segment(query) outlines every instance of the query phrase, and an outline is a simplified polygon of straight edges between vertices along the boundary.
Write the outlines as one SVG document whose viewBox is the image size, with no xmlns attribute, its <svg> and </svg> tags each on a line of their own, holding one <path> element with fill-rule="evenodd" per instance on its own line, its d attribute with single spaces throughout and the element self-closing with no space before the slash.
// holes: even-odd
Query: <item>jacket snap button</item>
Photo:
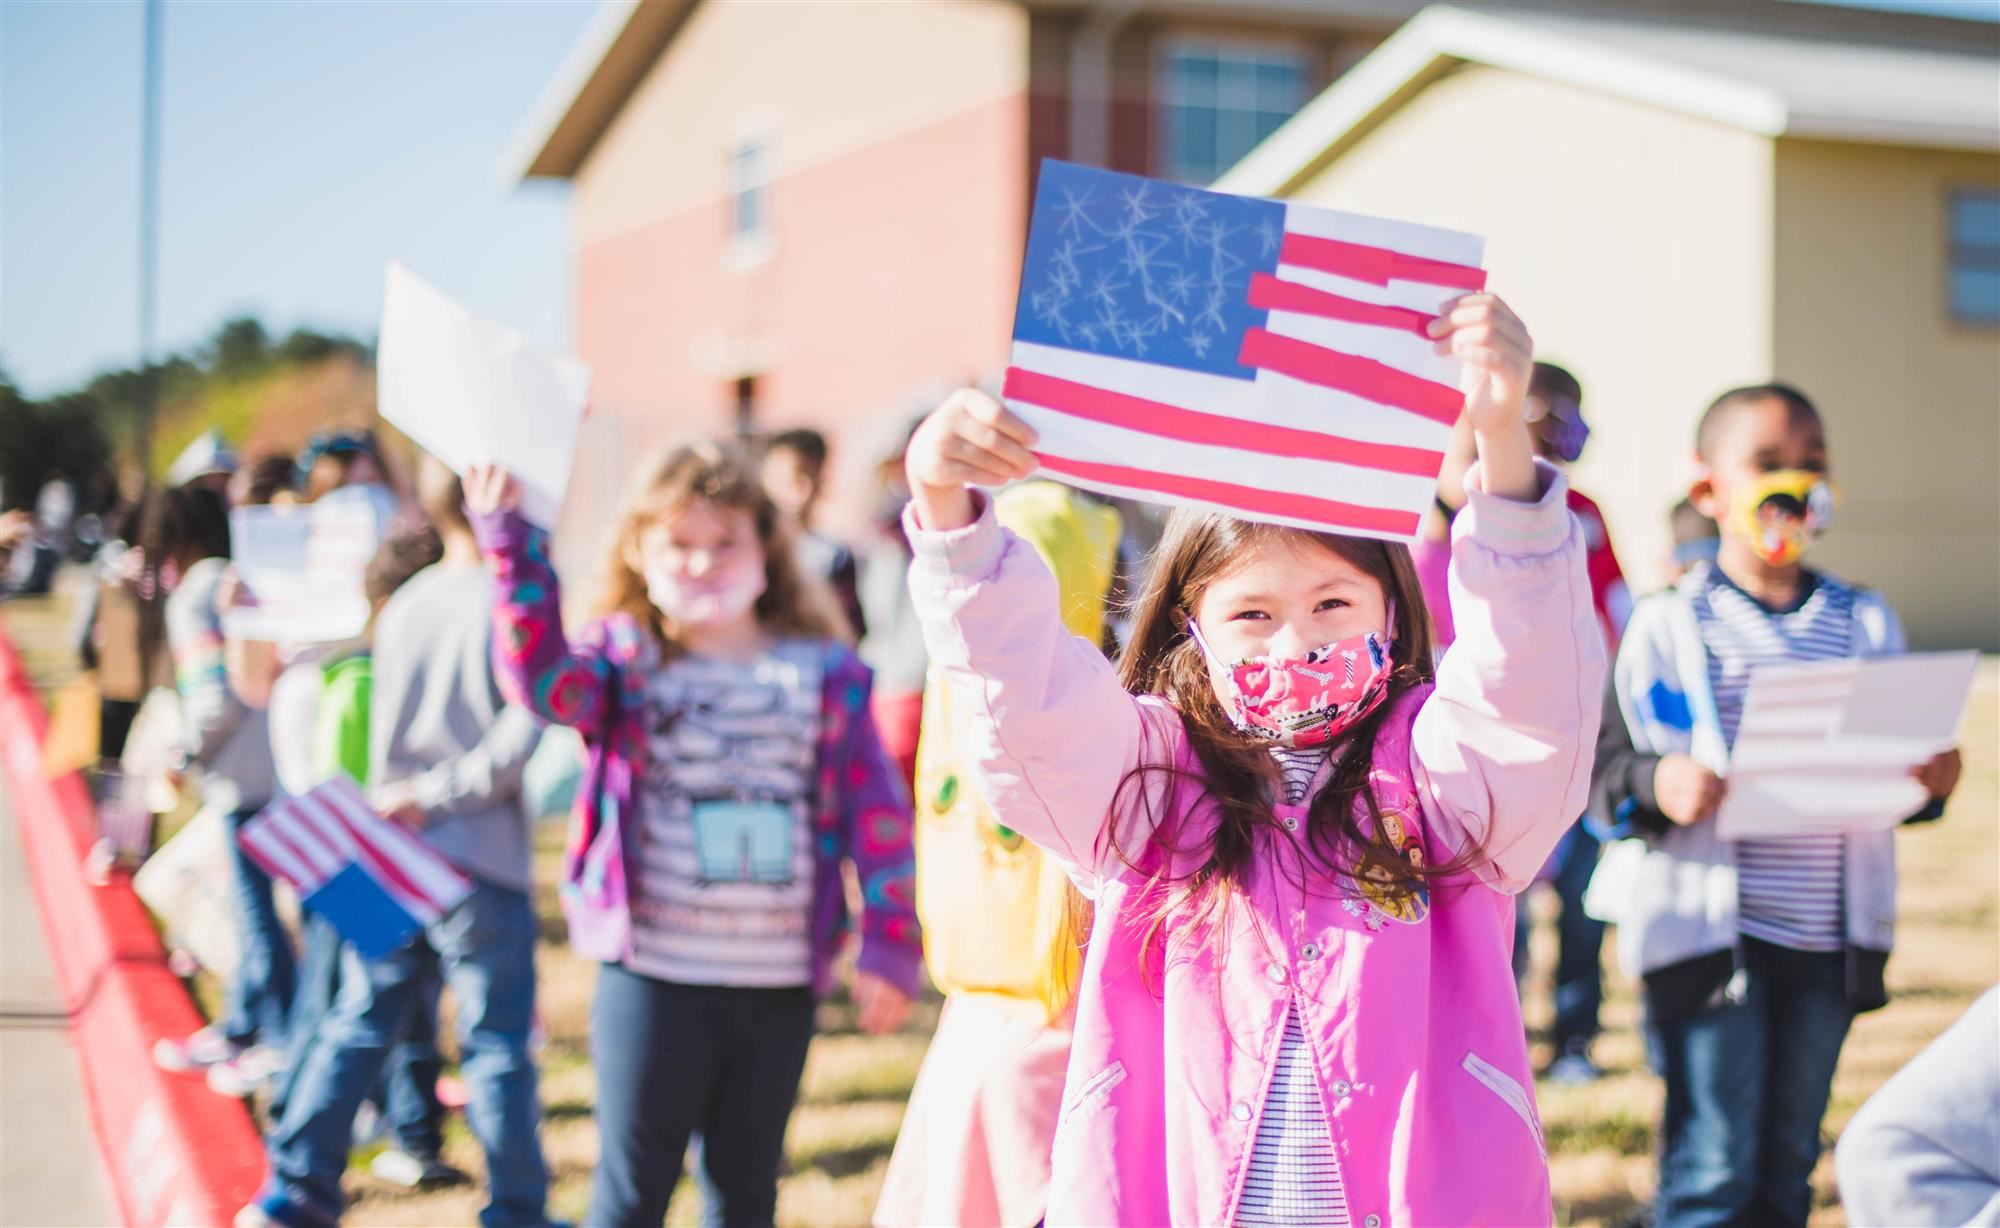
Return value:
<svg viewBox="0 0 2000 1228">
<path fill-rule="evenodd" d="M 1371 1214 L 1364 1219 L 1364 1228 L 1381 1228 L 1381 1219 L 1379 1215 Z"/>
<path fill-rule="evenodd" d="M 1319 947 L 1315 944 L 1308 944 L 1303 946 L 1300 951 L 1300 955 L 1303 959 L 1310 960 L 1315 960 L 1320 956 L 1321 952 Z"/>
<path fill-rule="evenodd" d="M 1286 978 L 1286 971 L 1281 965 L 1274 963 L 1267 967 L 1267 976 L 1273 983 L 1283 983 Z"/>
<path fill-rule="evenodd" d="M 1247 1122 L 1251 1116 L 1251 1108 L 1246 1102 L 1238 1101 L 1232 1105 L 1230 1112 L 1232 1118 L 1239 1122 Z"/>
<path fill-rule="evenodd" d="M 1282 819 L 1282 825 L 1289 831 L 1295 831 L 1298 826 L 1298 822 L 1295 817 L 1287 816 Z"/>
<path fill-rule="evenodd" d="M 1331 1084 L 1331 1089 L 1336 1097 L 1346 1097 L 1352 1092 L 1352 1085 L 1348 1080 L 1338 1079 Z"/>
</svg>

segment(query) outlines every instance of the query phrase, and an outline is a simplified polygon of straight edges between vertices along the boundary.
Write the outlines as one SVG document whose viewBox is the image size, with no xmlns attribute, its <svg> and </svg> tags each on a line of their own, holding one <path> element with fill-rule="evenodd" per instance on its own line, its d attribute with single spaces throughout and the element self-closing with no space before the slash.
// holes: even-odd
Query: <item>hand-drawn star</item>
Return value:
<svg viewBox="0 0 2000 1228">
<path fill-rule="evenodd" d="M 1063 188 L 1063 201 L 1055 205 L 1059 215 L 1058 233 L 1070 233 L 1081 236 L 1086 228 L 1094 231 L 1099 228 L 1089 218 L 1090 192 L 1087 187 L 1081 191 L 1071 188 Z"/>
</svg>

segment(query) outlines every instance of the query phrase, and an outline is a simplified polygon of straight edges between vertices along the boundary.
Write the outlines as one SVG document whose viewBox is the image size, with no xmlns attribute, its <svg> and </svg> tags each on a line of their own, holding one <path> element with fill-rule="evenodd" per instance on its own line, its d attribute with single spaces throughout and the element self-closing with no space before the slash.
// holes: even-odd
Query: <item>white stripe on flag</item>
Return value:
<svg viewBox="0 0 2000 1228">
<path fill-rule="evenodd" d="M 1252 488 L 1301 493 L 1366 507 L 1394 509 L 1419 513 L 1430 507 L 1436 480 L 1325 461 L 1280 456 L 1175 440 L 1074 417 L 1015 399 L 1011 403 L 1016 412 L 1042 435 L 1041 449 L 1051 456 L 1144 469 L 1160 473 L 1198 473 L 1207 478 Z"/>
<path fill-rule="evenodd" d="M 1258 373 L 1254 381 L 1184 371 L 1135 361 L 1016 341 L 1013 351 L 1013 366 L 1111 391 L 1206 413 L 1260 423 L 1276 423 L 1366 442 L 1394 444 L 1443 451 L 1449 443 L 1452 428 L 1416 414 L 1390 411 L 1378 404 L 1266 371 Z"/>
<path fill-rule="evenodd" d="M 451 909 L 470 892 L 471 882 L 437 851 L 414 834 L 384 818 L 367 805 L 357 786 L 343 777 L 334 783 L 340 787 L 329 790 L 357 837 L 369 844 L 380 857 L 393 864 L 421 895 L 423 906 L 431 911 L 433 921 Z"/>
<path fill-rule="evenodd" d="M 1381 217 L 1334 211 L 1322 206 L 1298 202 L 1287 204 L 1284 225 L 1289 232 L 1389 249 L 1434 260 L 1467 265 L 1482 264 L 1484 241 L 1477 235 L 1440 229 Z"/>
<path fill-rule="evenodd" d="M 329 820 L 321 808 L 318 788 L 295 799 L 291 804 L 298 816 L 297 826 L 309 835 L 317 844 L 322 856 L 329 858 L 337 868 L 352 860 L 354 853 L 353 841 L 338 824 Z"/>
<path fill-rule="evenodd" d="M 377 885 L 408 913 L 422 923 L 427 925 L 438 918 L 430 903 L 403 887 L 387 869 L 401 870 L 399 866 L 383 866 L 381 855 L 372 843 L 359 838 L 363 833 L 349 828 L 343 816 L 335 810 L 337 797 L 323 786 L 302 799 L 309 809 L 315 822 L 323 827 L 337 829 L 350 850 L 354 863 L 376 881 Z"/>
<path fill-rule="evenodd" d="M 1457 388 L 1460 364 L 1457 358 L 1435 353 L 1433 341 L 1411 332 L 1284 311 L 1269 312 L 1267 330 L 1345 354 L 1372 359 L 1419 377 Z"/>
<path fill-rule="evenodd" d="M 1466 291 L 1419 282 L 1393 281 L 1387 286 L 1349 278 L 1322 270 L 1281 263 L 1276 273 L 1281 279 L 1361 301 L 1437 314 L 1442 305 L 1462 295 Z"/>
<path fill-rule="evenodd" d="M 321 881 L 337 872 L 348 860 L 340 844 L 330 843 L 314 830 L 299 806 L 299 798 L 286 798 L 271 808 L 275 818 L 272 834 L 297 856 L 309 863 L 316 877 Z"/>
<path fill-rule="evenodd" d="M 267 873 L 290 882 L 301 895 L 309 894 L 320 886 L 325 877 L 278 840 L 271 829 L 278 820 L 274 816 L 247 823 L 238 833 L 239 844 Z"/>
</svg>

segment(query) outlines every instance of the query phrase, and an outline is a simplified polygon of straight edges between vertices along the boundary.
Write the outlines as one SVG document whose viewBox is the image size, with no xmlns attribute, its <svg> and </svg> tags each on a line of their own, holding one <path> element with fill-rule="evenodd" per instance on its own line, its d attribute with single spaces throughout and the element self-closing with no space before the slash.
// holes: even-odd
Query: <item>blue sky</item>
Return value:
<svg viewBox="0 0 2000 1228">
<path fill-rule="evenodd" d="M 173 0 L 165 5 L 160 343 L 170 350 L 199 341 L 231 314 L 253 312 L 277 333 L 301 324 L 370 337 L 379 309 L 384 262 L 395 257 L 480 311 L 553 342 L 566 341 L 570 316 L 569 247 L 563 185 L 507 186 L 493 174 L 501 152 L 596 9 L 595 0 L 271 0 L 261 3 Z M 0 0 L 0 362 L 31 395 L 47 395 L 135 359 L 139 109 L 143 8 L 129 0 Z M 1851 0 L 1870 5 L 2000 18 L 2000 0 Z"/>
<path fill-rule="evenodd" d="M 203 338 L 232 313 L 256 312 L 275 333 L 300 324 L 372 336 L 386 260 L 397 257 L 476 308 L 553 342 L 567 337 L 570 299 L 566 194 L 562 185 L 507 186 L 493 172 L 500 155 L 596 7 L 593 0 L 498 3 L 167 2 L 165 9 L 159 313 L 161 344 L 176 349 Z M 135 358 L 139 118 L 143 9 L 138 3 L 0 2 L 0 362 L 31 395 L 47 395 Z"/>
</svg>

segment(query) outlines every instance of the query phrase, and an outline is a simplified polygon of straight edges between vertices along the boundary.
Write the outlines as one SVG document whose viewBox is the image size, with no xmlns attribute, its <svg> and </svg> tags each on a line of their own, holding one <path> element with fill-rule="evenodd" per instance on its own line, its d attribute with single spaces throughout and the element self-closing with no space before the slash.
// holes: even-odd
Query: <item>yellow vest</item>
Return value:
<svg viewBox="0 0 2000 1228">
<path fill-rule="evenodd" d="M 1035 846 L 1000 823 L 968 778 L 947 689 L 934 673 L 926 688 L 916 771 L 916 900 L 930 976 L 940 990 L 994 993 L 1040 1001 L 1053 1013 L 1066 1001 L 1080 968 L 1080 955 L 1064 924 L 1065 903 L 1072 891 L 1067 876 Z M 1122 522 L 1118 512 L 1053 482 L 1038 480 L 1006 489 L 994 501 L 999 521 L 1037 550 L 1056 578 L 1063 620 L 1070 631 L 1095 645 L 1100 644 Z"/>
</svg>

